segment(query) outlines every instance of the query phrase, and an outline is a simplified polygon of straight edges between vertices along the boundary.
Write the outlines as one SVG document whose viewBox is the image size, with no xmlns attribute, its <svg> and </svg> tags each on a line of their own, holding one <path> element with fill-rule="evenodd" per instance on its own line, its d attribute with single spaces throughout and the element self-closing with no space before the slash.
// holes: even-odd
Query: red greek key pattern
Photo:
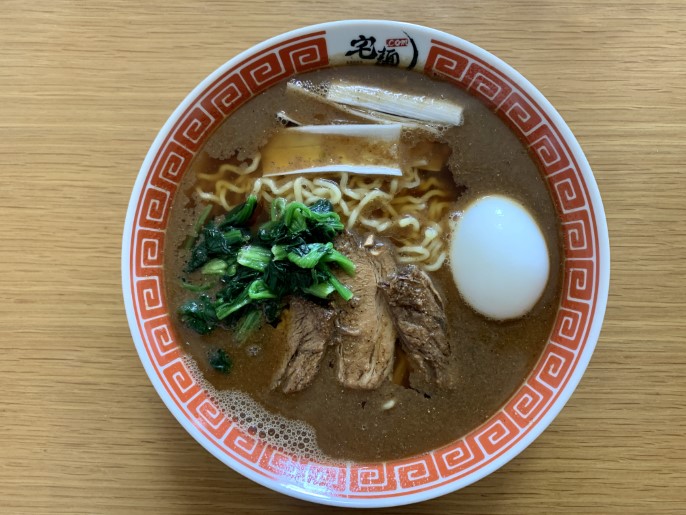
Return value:
<svg viewBox="0 0 686 515">
<path fill-rule="evenodd" d="M 350 488 L 351 492 L 364 493 L 371 493 L 397 490 L 397 483 L 395 475 L 390 465 L 381 463 L 367 466 L 352 466 L 350 470 Z"/>
<path fill-rule="evenodd" d="M 473 435 L 470 435 L 454 444 L 438 450 L 434 454 L 439 472 L 442 478 L 455 478 L 465 474 L 468 471 L 475 467 L 484 460 L 485 456 L 482 450 L 477 443 Z"/>
<path fill-rule="evenodd" d="M 528 100 L 517 92 L 513 91 L 504 101 L 501 106 L 502 112 L 509 121 L 509 125 L 518 129 L 523 134 L 528 134 L 542 123 L 542 117 Z"/>
<path fill-rule="evenodd" d="M 520 428 L 525 428 L 531 424 L 535 415 L 539 411 L 540 407 L 546 404 L 552 398 L 552 391 L 539 383 L 532 386 L 531 381 L 523 386 L 505 408 L 506 411 Z"/>
<path fill-rule="evenodd" d="M 553 132 L 550 124 L 543 124 L 538 127 L 529 135 L 530 147 L 541 164 L 545 175 L 550 175 L 566 168 L 571 165 L 571 161 L 566 150 Z"/>
<path fill-rule="evenodd" d="M 545 349 L 543 355 L 534 371 L 533 375 L 536 379 L 538 384 L 542 384 L 556 392 L 567 378 L 572 369 L 572 363 L 575 357 L 574 353 L 567 349 L 550 342 Z"/>
<path fill-rule="evenodd" d="M 585 338 L 587 326 L 585 322 L 590 317 L 591 305 L 595 292 L 595 277 L 596 271 L 593 261 L 587 259 L 567 258 L 563 281 L 563 297 L 550 340 L 555 343 L 572 350 L 578 350 Z M 567 254 L 577 253 L 570 249 Z"/>
<path fill-rule="evenodd" d="M 500 412 L 490 419 L 476 436 L 476 440 L 486 454 L 491 455 L 496 453 L 506 446 L 519 434 L 520 430 L 516 425 L 512 419 L 503 412 Z"/>
<path fill-rule="evenodd" d="M 587 316 L 588 306 L 581 304 L 573 304 L 567 301 L 564 306 L 560 308 L 551 337 L 551 341 L 574 350 L 578 349 L 581 342 L 583 319 Z"/>
<path fill-rule="evenodd" d="M 182 354 L 173 336 L 173 331 L 170 318 L 166 315 L 146 321 L 144 325 L 144 333 L 149 344 L 155 362 L 160 368 L 180 358 Z"/>
<path fill-rule="evenodd" d="M 401 489 L 407 489 L 430 483 L 437 481 L 440 477 L 432 454 L 427 454 L 408 460 L 404 460 L 398 463 L 393 463 L 392 466 L 395 472 L 397 481 Z"/>
<path fill-rule="evenodd" d="M 162 283 L 161 270 L 150 270 L 147 276 L 137 280 L 134 286 L 134 293 L 138 300 L 138 307 L 141 318 L 145 320 L 166 314 L 166 303 L 162 291 Z"/>
<path fill-rule="evenodd" d="M 248 461 L 253 463 L 257 463 L 266 446 L 257 438 L 250 435 L 238 426 L 234 425 L 224 441 L 224 443 L 236 453 L 244 458 Z"/>
<path fill-rule="evenodd" d="M 190 111 L 181 121 L 174 135 L 174 140 L 187 149 L 194 152 L 198 150 L 204 140 L 204 136 L 217 126 L 220 120 L 211 116 L 198 105 Z"/>
<path fill-rule="evenodd" d="M 143 192 L 142 205 L 142 215 L 138 220 L 140 227 L 162 230 L 166 225 L 168 218 L 169 210 L 171 206 L 171 191 L 154 187 L 149 187 Z"/>
<path fill-rule="evenodd" d="M 210 90 L 200 102 L 203 108 L 215 118 L 220 119 L 229 115 L 235 109 L 249 99 L 252 95 L 247 85 L 238 73 L 227 74 L 213 87 Z"/>
<path fill-rule="evenodd" d="M 565 257 L 569 259 L 579 259 L 581 258 L 592 259 L 595 255 L 594 251 L 595 243 L 591 229 L 591 216 L 588 209 L 580 209 L 576 211 L 568 213 L 564 213 L 559 216 L 561 220 L 565 251 Z"/>
<path fill-rule="evenodd" d="M 207 430 L 211 434 L 217 439 L 221 439 L 227 432 L 231 426 L 231 422 L 228 418 L 212 399 L 202 392 L 190 401 L 188 405 L 188 410 Z"/>
<path fill-rule="evenodd" d="M 162 190 L 167 190 L 171 193 L 176 192 L 176 187 L 180 181 L 192 158 L 193 154 L 177 143 L 170 140 L 160 158 L 159 164 L 156 168 L 156 172 L 151 179 L 151 184 Z"/>
<path fill-rule="evenodd" d="M 173 125 L 148 170 L 134 221 L 131 261 L 131 287 L 140 330 L 150 360 L 169 395 L 197 429 L 227 455 L 256 472 L 312 491 L 345 497 L 382 497 L 429 489 L 472 474 L 514 446 L 547 411 L 570 378 L 588 334 L 595 299 L 598 269 L 595 230 L 585 183 L 570 150 L 560 134 L 535 101 L 505 73 L 464 50 L 440 41 L 431 41 L 423 71 L 442 78 L 475 95 L 501 117 L 529 147 L 548 183 L 562 223 L 566 263 L 563 281 L 563 297 L 550 340 L 532 374 L 501 411 L 465 437 L 431 453 L 389 463 L 336 465 L 299 459 L 282 452 L 239 427 L 194 380 L 183 362 L 180 342 L 173 329 L 163 289 L 163 264 L 164 236 L 172 201 L 180 182 L 195 154 L 212 132 L 231 113 L 261 91 L 294 74 L 328 66 L 329 60 L 324 32 L 297 37 L 251 55 L 213 80 L 190 104 Z"/>
<path fill-rule="evenodd" d="M 512 90 L 509 85 L 500 80 L 491 72 L 477 63 L 472 63 L 467 71 L 465 75 L 465 80 L 469 81 L 466 89 L 476 95 L 487 105 L 492 108 L 498 108 L 510 95 Z"/>
<path fill-rule="evenodd" d="M 191 375 L 182 360 L 176 360 L 163 369 L 163 375 L 166 379 L 169 386 L 177 399 L 184 403 L 191 399 L 200 392 L 200 388 Z"/>
<path fill-rule="evenodd" d="M 137 276 L 155 275 L 163 265 L 163 253 L 164 233 L 160 231 L 156 231 L 148 229 L 139 229 L 140 252 L 137 257 L 135 272 Z"/>
<path fill-rule="evenodd" d="M 556 195 L 559 202 L 558 206 L 565 214 L 585 207 L 586 202 L 580 187 L 578 173 L 573 168 L 568 168 L 560 172 L 548 176 L 548 180 L 550 187 Z"/>
</svg>

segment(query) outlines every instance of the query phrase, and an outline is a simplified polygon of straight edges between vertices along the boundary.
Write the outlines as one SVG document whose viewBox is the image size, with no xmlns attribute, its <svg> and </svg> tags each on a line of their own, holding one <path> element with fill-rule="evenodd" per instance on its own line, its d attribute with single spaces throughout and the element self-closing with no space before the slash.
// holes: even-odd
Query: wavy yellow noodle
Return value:
<svg viewBox="0 0 686 515">
<path fill-rule="evenodd" d="M 199 198 L 220 205 L 227 211 L 251 193 L 268 204 L 276 197 L 283 197 L 290 201 L 296 200 L 308 204 L 320 199 L 329 200 L 337 209 L 346 227 L 360 226 L 366 230 L 389 236 L 397 246 L 398 262 L 416 264 L 428 272 L 438 270 L 447 260 L 446 242 L 448 233 L 448 219 L 454 207 L 449 188 L 440 178 L 433 175 L 423 180 L 418 169 L 410 169 L 401 177 L 373 177 L 344 173 L 332 173 L 323 178 L 311 178 L 307 176 L 275 178 L 261 177 L 259 170 L 260 156 L 258 153 L 247 165 L 223 164 L 214 173 L 199 173 L 196 191 Z"/>
</svg>

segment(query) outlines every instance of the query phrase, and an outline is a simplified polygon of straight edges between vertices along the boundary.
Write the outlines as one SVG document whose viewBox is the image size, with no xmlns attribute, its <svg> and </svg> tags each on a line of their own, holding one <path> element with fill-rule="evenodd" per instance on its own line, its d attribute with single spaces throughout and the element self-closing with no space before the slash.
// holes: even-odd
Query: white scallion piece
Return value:
<svg viewBox="0 0 686 515">
<path fill-rule="evenodd" d="M 441 133 L 441 127 L 446 124 L 436 124 L 405 116 L 400 116 L 366 108 L 352 107 L 336 101 L 333 101 L 325 97 L 323 93 L 310 89 L 302 82 L 297 80 L 293 80 L 287 83 L 286 93 L 290 95 L 304 98 L 310 101 L 318 102 L 354 120 L 361 120 L 381 124 L 392 124 L 401 123 L 403 128 L 423 130 L 437 136 Z M 286 119 L 291 118 L 284 112 Z"/>
<path fill-rule="evenodd" d="M 365 110 L 349 107 L 342 104 L 338 104 L 341 109 L 348 114 L 370 121 L 382 124 L 394 124 L 399 123 L 403 125 L 403 128 L 412 129 L 424 130 L 439 136 L 441 132 L 440 127 L 435 124 L 424 122 L 420 123 L 415 119 L 390 114 L 372 110 Z"/>
<path fill-rule="evenodd" d="M 277 120 L 284 125 L 289 125 L 300 126 L 304 124 L 295 119 L 284 111 L 279 111 L 276 115 Z"/>
<path fill-rule="evenodd" d="M 435 124 L 456 126 L 463 124 L 463 108 L 459 105 L 445 100 L 428 97 L 395 92 L 381 88 L 337 82 L 329 85 L 325 95 L 328 100 L 358 108 L 378 111 L 392 115 L 423 121 Z"/>
</svg>

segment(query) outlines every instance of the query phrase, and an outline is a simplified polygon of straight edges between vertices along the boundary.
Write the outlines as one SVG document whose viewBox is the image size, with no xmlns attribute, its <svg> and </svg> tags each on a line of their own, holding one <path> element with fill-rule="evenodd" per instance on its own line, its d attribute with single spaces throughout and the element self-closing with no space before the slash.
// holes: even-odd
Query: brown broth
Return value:
<svg viewBox="0 0 686 515">
<path fill-rule="evenodd" d="M 306 422 L 314 428 L 320 450 L 332 458 L 365 461 L 400 458 L 433 449 L 461 437 L 491 416 L 506 402 L 531 371 L 549 336 L 559 301 L 562 269 L 560 228 L 547 187 L 526 148 L 498 117 L 473 97 L 446 83 L 433 80 L 420 74 L 378 67 L 348 66 L 309 73 L 300 77 L 317 83 L 333 78 L 453 99 L 464 106 L 465 125 L 451 129 L 445 135 L 453 150 L 450 165 L 459 178 L 458 210 L 484 194 L 506 194 L 523 204 L 539 223 L 548 245 L 552 265 L 549 282 L 540 301 L 524 318 L 506 322 L 494 322 L 476 314 L 460 297 L 447 264 L 431 275 L 445 301 L 457 388 L 451 391 L 438 392 L 430 397 L 387 381 L 375 391 L 344 390 L 335 379 L 331 349 L 313 385 L 301 392 L 289 395 L 269 390 L 269 383 L 283 352 L 285 326 L 263 327 L 256 336 L 240 348 L 231 343 L 230 333 L 219 330 L 208 336 L 200 336 L 177 323 L 176 328 L 187 353 L 195 359 L 206 378 L 218 390 L 237 389 L 247 393 L 269 411 Z M 291 113 L 304 112 L 312 107 L 286 98 L 282 82 L 240 108 L 218 131 L 184 177 L 181 192 L 176 196 L 171 214 L 165 251 L 168 304 L 174 308 L 193 295 L 179 287 L 178 279 L 188 254 L 179 249 L 200 209 L 191 192 L 198 171 L 209 172 L 238 149 L 239 159 L 251 155 L 278 126 L 272 114 L 286 106 Z M 214 346 L 225 347 L 234 360 L 234 368 L 229 375 L 217 374 L 207 363 L 207 351 Z M 384 411 L 380 408 L 388 399 L 396 399 L 395 407 Z M 255 346 L 260 350 L 253 357 L 248 350 Z"/>
</svg>

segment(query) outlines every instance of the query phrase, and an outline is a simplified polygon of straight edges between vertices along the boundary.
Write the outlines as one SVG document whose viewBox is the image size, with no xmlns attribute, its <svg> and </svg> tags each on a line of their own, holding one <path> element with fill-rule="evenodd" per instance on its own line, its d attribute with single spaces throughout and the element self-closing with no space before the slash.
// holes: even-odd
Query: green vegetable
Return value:
<svg viewBox="0 0 686 515">
<path fill-rule="evenodd" d="M 326 281 L 327 282 L 318 283 L 308 287 L 302 289 L 303 292 L 314 296 L 320 298 L 325 299 L 336 290 L 330 282 Z"/>
<path fill-rule="evenodd" d="M 189 259 L 184 270 L 186 272 L 191 272 L 197 269 L 206 263 L 209 259 L 208 252 L 206 247 L 202 242 L 193 248 L 190 259 Z"/>
<path fill-rule="evenodd" d="M 212 210 L 212 205 L 207 205 L 203 210 L 193 226 L 192 233 L 188 236 L 184 242 L 183 248 L 187 249 L 191 249 L 195 243 L 197 239 L 199 233 L 201 229 L 205 223 Z"/>
<path fill-rule="evenodd" d="M 232 368 L 233 364 L 231 359 L 226 353 L 223 349 L 215 349 L 210 352 L 208 358 L 210 366 L 215 370 L 223 374 L 228 374 Z"/>
<path fill-rule="evenodd" d="M 234 341 L 239 344 L 243 344 L 255 330 L 259 328 L 261 321 L 262 313 L 258 310 L 254 309 L 240 319 L 236 327 L 234 334 Z"/>
<path fill-rule="evenodd" d="M 216 307 L 216 319 L 222 320 L 226 318 L 233 313 L 237 311 L 250 303 L 252 300 L 249 295 L 247 288 L 239 296 L 233 300 L 229 302 L 225 302 L 221 304 Z"/>
<path fill-rule="evenodd" d="M 193 226 L 193 233 L 198 234 L 204 225 L 212 210 L 212 205 L 207 205 L 203 210 Z"/>
<path fill-rule="evenodd" d="M 222 232 L 215 224 L 211 223 L 205 227 L 203 232 L 205 239 L 205 245 L 208 251 L 208 255 L 213 256 L 218 256 L 230 254 L 234 251 L 233 246 L 245 243 L 250 237 L 245 234 L 239 229 L 231 229 L 226 232 Z"/>
<path fill-rule="evenodd" d="M 203 283 L 199 285 L 195 285 L 186 281 L 182 279 L 180 282 L 182 287 L 187 290 L 196 293 L 206 291 L 213 287 L 213 283 Z"/>
<path fill-rule="evenodd" d="M 325 200 L 319 200 L 309 207 L 302 203 L 298 202 L 285 203 L 284 199 L 277 198 L 272 203 L 270 210 L 270 221 L 262 225 L 258 231 L 258 239 L 265 243 L 295 244 L 299 241 L 303 243 L 328 242 L 345 228 L 339 217 L 333 210 L 331 203 Z"/>
<path fill-rule="evenodd" d="M 191 300 L 185 303 L 179 308 L 179 312 L 182 322 L 188 327 L 200 334 L 206 334 L 212 331 L 217 324 L 218 321 L 214 306 L 208 295 L 202 294 L 196 299 Z"/>
<path fill-rule="evenodd" d="M 221 224 L 221 228 L 232 227 L 240 227 L 245 226 L 253 214 L 257 203 L 257 198 L 252 194 L 245 202 L 237 206 L 226 214 L 224 220 Z"/>
<path fill-rule="evenodd" d="M 309 206 L 309 208 L 312 213 L 319 214 L 333 213 L 333 206 L 330 201 L 324 199 L 320 199 L 316 201 L 316 202 Z"/>
<path fill-rule="evenodd" d="M 353 293 L 334 276 L 330 271 L 326 265 L 320 265 L 323 271 L 327 273 L 328 277 L 328 281 L 333 287 L 336 291 L 345 301 L 349 301 L 353 297 Z"/>
<path fill-rule="evenodd" d="M 275 260 L 279 260 L 286 259 L 288 254 L 288 246 L 286 245 L 276 245 L 272 246 L 271 251 L 273 255 Z"/>
<path fill-rule="evenodd" d="M 263 247 L 252 245 L 248 245 L 241 248 L 238 253 L 237 259 L 238 263 L 246 267 L 263 272 L 266 268 L 272 258 L 271 251 Z"/>
<path fill-rule="evenodd" d="M 269 290 L 264 280 L 259 279 L 250 284 L 248 291 L 248 295 L 252 300 L 273 299 L 277 298 L 277 296 Z"/>
<path fill-rule="evenodd" d="M 239 229 L 231 229 L 226 232 L 222 232 L 214 222 L 210 222 L 203 228 L 201 238 L 192 251 L 191 256 L 185 268 L 185 272 L 191 272 L 201 267 L 212 258 L 216 257 L 229 256 L 235 253 L 238 245 L 241 245 L 249 240 L 250 235 Z"/>
<path fill-rule="evenodd" d="M 274 222 L 281 220 L 285 211 L 286 205 L 286 200 L 282 198 L 278 197 L 273 200 L 270 207 L 270 220 Z"/>
<path fill-rule="evenodd" d="M 221 259 L 215 258 L 210 261 L 204 265 L 201 269 L 201 273 L 204 275 L 223 275 L 227 271 L 229 264 L 225 261 Z"/>
<path fill-rule="evenodd" d="M 292 293 L 297 293 L 303 289 L 321 280 L 326 280 L 325 277 L 318 279 L 313 276 L 313 270 L 302 269 L 285 260 L 283 261 L 273 261 L 268 265 L 263 277 L 267 288 L 279 298 Z"/>
<path fill-rule="evenodd" d="M 292 202 L 286 207 L 283 218 L 285 224 L 291 234 L 297 234 L 308 230 L 307 224 L 308 214 L 311 213 L 307 207 L 303 204 L 298 202 Z"/>
<path fill-rule="evenodd" d="M 271 221 L 264 224 L 258 228 L 257 239 L 265 244 L 269 244 L 271 242 L 289 242 L 287 241 L 293 237 L 288 234 L 288 229 L 282 221 Z"/>
<path fill-rule="evenodd" d="M 210 211 L 206 208 L 194 229 L 196 237 L 185 271 L 189 274 L 197 270 L 205 277 L 217 277 L 219 281 L 197 285 L 184 281 L 184 287 L 195 292 L 207 291 L 213 288 L 213 297 L 204 294 L 183 304 L 179 311 L 183 323 L 201 334 L 207 334 L 218 326 L 234 330 L 234 342 L 243 341 L 265 321 L 271 324 L 277 323 L 290 295 L 294 295 L 328 300 L 334 292 L 346 300 L 352 298 L 352 292 L 336 278 L 328 266 L 337 266 L 350 276 L 355 273 L 355 264 L 335 248 L 331 240 L 345 228 L 329 202 L 322 199 L 309 206 L 299 202 L 288 202 L 281 198 L 274 199 L 269 210 L 269 220 L 258 227 L 249 227 L 257 206 L 257 198 L 251 195 L 246 201 L 230 211 L 221 219 L 207 220 Z"/>
<path fill-rule="evenodd" d="M 266 322 L 274 326 L 280 321 L 280 316 L 282 311 L 285 306 L 281 300 L 273 300 L 269 299 L 271 300 L 266 300 L 261 303 L 263 316 Z"/>
<path fill-rule="evenodd" d="M 288 252 L 287 256 L 290 261 L 302 268 L 314 268 L 319 262 L 329 251 L 333 249 L 333 244 L 330 242 L 325 244 L 317 243 L 305 244 L 294 247 Z"/>
<path fill-rule="evenodd" d="M 338 265 L 347 275 L 354 276 L 356 268 L 354 263 L 348 258 L 340 252 L 333 248 L 322 257 L 321 262 L 326 263 L 334 263 Z"/>
</svg>

